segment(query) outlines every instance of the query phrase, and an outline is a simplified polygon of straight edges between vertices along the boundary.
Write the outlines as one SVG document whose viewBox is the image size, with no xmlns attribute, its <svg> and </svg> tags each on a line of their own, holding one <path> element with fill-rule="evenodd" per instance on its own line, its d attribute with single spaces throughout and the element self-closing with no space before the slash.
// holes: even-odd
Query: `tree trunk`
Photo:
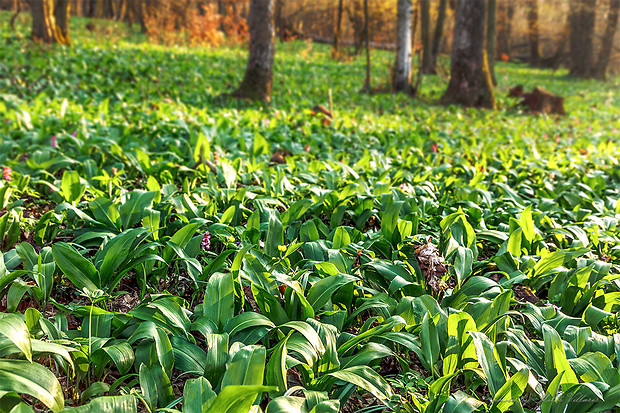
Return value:
<svg viewBox="0 0 620 413">
<path fill-rule="evenodd" d="M 435 72 L 432 67 L 431 32 L 430 9 L 430 0 L 421 0 L 421 18 L 422 40 L 423 45 L 422 64 L 422 73 L 427 74 L 434 74 Z"/>
<path fill-rule="evenodd" d="M 284 41 L 285 34 L 285 30 L 283 18 L 282 18 L 283 0 L 275 0 L 275 10 L 274 15 L 276 35 L 280 40 L 280 41 Z"/>
<path fill-rule="evenodd" d="M 369 19 L 368 4 L 368 0 L 364 0 L 364 10 L 365 38 L 366 60 L 366 76 L 365 80 L 364 89 L 369 93 L 371 89 L 371 68 L 370 45 L 370 40 Z"/>
<path fill-rule="evenodd" d="M 539 40 L 538 15 L 538 0 L 529 0 L 527 17 L 528 25 L 528 35 L 530 47 L 530 61 L 529 63 L 533 66 L 539 66 L 541 58 Z"/>
<path fill-rule="evenodd" d="M 438 15 L 433 38 L 431 54 L 431 69 L 434 74 L 437 70 L 437 63 L 440 51 L 443 35 L 443 31 L 445 22 L 448 0 L 440 0 L 438 11 Z"/>
<path fill-rule="evenodd" d="M 32 14 L 32 36 L 33 40 L 49 44 L 53 43 L 68 44 L 69 40 L 68 35 L 65 39 L 62 34 L 61 31 L 56 22 L 55 11 L 55 4 L 54 0 L 32 0 L 29 2 Z M 66 18 L 68 22 L 68 14 Z"/>
<path fill-rule="evenodd" d="M 274 0 L 251 0 L 248 22 L 250 36 L 249 57 L 247 66 L 243 81 L 239 87 L 232 95 L 236 97 L 249 98 L 254 100 L 269 101 L 271 95 L 275 40 L 275 34 L 273 18 L 274 12 Z"/>
<path fill-rule="evenodd" d="M 57 26 L 56 35 L 57 41 L 62 44 L 70 44 L 69 28 L 70 8 L 71 4 L 70 0 L 56 0 L 54 11 L 55 22 Z"/>
<path fill-rule="evenodd" d="M 488 65 L 493 85 L 497 85 L 497 81 L 495 75 L 494 66 L 495 62 L 496 44 L 497 30 L 496 30 L 497 0 L 488 0 L 487 21 L 487 25 L 486 46 Z"/>
<path fill-rule="evenodd" d="M 594 76 L 601 80 L 606 80 L 607 71 L 610 58 L 612 54 L 613 45 L 619 17 L 620 13 L 620 0 L 610 0 L 609 5 L 609 10 L 607 18 L 607 23 L 596 66 Z"/>
<path fill-rule="evenodd" d="M 412 15 L 413 11 L 412 4 L 412 0 L 398 0 L 397 7 L 397 28 L 396 51 L 395 61 L 393 75 L 392 86 L 393 92 L 400 92 L 411 93 L 411 72 L 412 62 L 411 47 L 412 25 Z"/>
<path fill-rule="evenodd" d="M 500 40 L 499 47 L 499 53 L 508 57 L 511 55 L 511 43 L 512 25 L 512 21 L 514 14 L 514 5 L 513 0 L 499 0 L 501 8 L 500 7 L 501 12 L 499 13 L 500 19 L 500 35 L 498 36 Z"/>
<path fill-rule="evenodd" d="M 571 59 L 572 63 L 570 73 L 571 76 L 587 78 L 593 76 L 593 41 L 596 12 L 596 0 L 580 0 L 572 4 L 573 9 L 570 16 L 571 31 L 569 37 Z"/>
<path fill-rule="evenodd" d="M 460 104 L 471 107 L 483 107 L 493 109 L 495 104 L 492 82 L 489 73 L 484 44 L 485 40 L 485 19 L 486 5 L 484 1 L 462 0 L 458 2 L 451 61 L 451 75 L 448 87 L 440 101 L 445 104 Z"/>
<path fill-rule="evenodd" d="M 339 0 L 338 7 L 336 24 L 334 34 L 334 43 L 333 56 L 336 57 L 339 55 L 340 41 L 341 33 L 342 21 L 344 6 L 344 0 Z"/>
</svg>

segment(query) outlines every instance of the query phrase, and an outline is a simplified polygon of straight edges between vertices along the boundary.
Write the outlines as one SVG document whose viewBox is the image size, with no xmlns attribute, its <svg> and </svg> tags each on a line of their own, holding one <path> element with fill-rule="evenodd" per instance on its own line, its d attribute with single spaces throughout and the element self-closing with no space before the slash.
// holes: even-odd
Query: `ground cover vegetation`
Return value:
<svg viewBox="0 0 620 413">
<path fill-rule="evenodd" d="M 404 95 L 359 93 L 365 73 L 363 58 L 334 62 L 330 47 L 302 41 L 277 44 L 272 96 L 269 106 L 227 98 L 240 82 L 247 54 L 244 47 L 208 48 L 167 47 L 150 44 L 120 24 L 97 21 L 95 32 L 83 29 L 90 20 L 71 18 L 72 47 L 33 45 L 28 38 L 28 16 L 19 15 L 16 32 L 3 31 L 0 58 L 0 328 L 0 412 L 53 411 L 312 412 L 422 412 L 525 411 L 560 412 L 612 411 L 620 402 L 620 253 L 619 80 L 613 77 L 606 83 L 568 78 L 566 72 L 496 61 L 496 111 L 476 110 L 438 104 L 449 80 L 443 75 L 426 76 L 415 101 Z M 565 97 L 566 116 L 531 115 L 506 96 L 516 83 L 532 91 L 537 85 Z M 374 51 L 373 82 L 389 84 L 393 52 Z M 317 104 L 328 106 L 331 89 L 333 120 L 311 110 Z"/>
</svg>

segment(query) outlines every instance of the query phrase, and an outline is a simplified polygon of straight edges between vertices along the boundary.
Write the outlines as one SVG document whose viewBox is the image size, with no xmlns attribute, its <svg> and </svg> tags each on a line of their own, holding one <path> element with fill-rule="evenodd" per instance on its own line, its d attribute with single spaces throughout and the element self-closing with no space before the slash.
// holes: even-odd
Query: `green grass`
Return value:
<svg viewBox="0 0 620 413">
<path fill-rule="evenodd" d="M 0 35 L 0 165 L 10 180 L 0 178 L 0 387 L 10 393 L 0 396 L 0 411 L 26 405 L 61 411 L 64 405 L 119 412 L 168 407 L 186 412 L 260 412 L 259 401 L 268 395 L 268 411 L 372 411 L 371 405 L 397 412 L 473 411 L 466 404 L 484 411 L 563 411 L 567 405 L 579 412 L 612 409 L 620 402 L 617 343 L 620 284 L 619 78 L 603 83 L 568 78 L 565 71 L 554 72 L 498 62 L 498 111 L 443 107 L 437 103 L 447 84 L 447 75 L 425 76 L 418 100 L 388 93 L 362 94 L 364 59 L 360 56 L 344 62 L 331 60 L 329 47 L 305 42 L 277 43 L 272 103 L 265 105 L 225 98 L 241 82 L 247 54 L 244 46 L 214 49 L 154 46 L 134 29 L 101 20 L 95 33 L 85 30 L 86 19 L 71 19 L 72 47 L 39 46 L 28 41 L 28 16 L 20 15 L 17 34 L 5 29 Z M 567 117 L 523 114 L 506 94 L 517 83 L 529 90 L 539 85 L 566 98 Z M 392 53 L 373 50 L 373 85 L 387 85 Z M 337 119 L 329 126 L 310 112 L 315 104 L 327 105 L 330 89 Z M 270 161 L 273 152 L 287 152 L 285 165 Z M 292 382 L 304 390 L 285 395 Z M 563 398 L 546 404 L 561 389 Z"/>
</svg>

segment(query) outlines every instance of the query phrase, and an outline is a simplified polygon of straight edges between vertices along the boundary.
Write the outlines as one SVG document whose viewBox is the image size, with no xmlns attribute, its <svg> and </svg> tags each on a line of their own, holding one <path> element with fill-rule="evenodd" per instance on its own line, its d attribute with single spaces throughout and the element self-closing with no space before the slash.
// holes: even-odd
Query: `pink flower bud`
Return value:
<svg viewBox="0 0 620 413">
<path fill-rule="evenodd" d="M 57 144 L 57 140 L 56 136 L 51 136 L 50 141 L 51 139 L 51 147 L 55 147 L 59 146 Z"/>
</svg>

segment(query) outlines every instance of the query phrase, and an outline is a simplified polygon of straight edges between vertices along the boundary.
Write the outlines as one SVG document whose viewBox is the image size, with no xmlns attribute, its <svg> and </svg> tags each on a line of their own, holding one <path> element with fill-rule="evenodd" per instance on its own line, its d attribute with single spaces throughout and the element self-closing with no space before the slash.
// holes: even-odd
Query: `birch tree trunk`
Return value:
<svg viewBox="0 0 620 413">
<path fill-rule="evenodd" d="M 485 40 L 485 23 L 486 1 L 462 0 L 458 2 L 451 61 L 451 75 L 448 87 L 440 101 L 445 104 L 460 104 L 470 107 L 481 107 L 493 109 L 495 104 L 492 82 L 489 73 L 484 44 Z"/>
<path fill-rule="evenodd" d="M 263 101 L 269 101 L 271 96 L 273 67 L 275 44 L 275 34 L 273 18 L 274 14 L 274 0 L 251 0 L 248 21 L 250 35 L 249 56 L 248 62 L 243 80 L 240 86 L 232 95 L 235 97 L 246 98 Z"/>
<path fill-rule="evenodd" d="M 411 93 L 411 78 L 412 56 L 411 52 L 412 22 L 413 13 L 412 0 L 398 0 L 397 7 L 397 28 L 396 51 L 392 85 L 393 92 L 400 92 Z"/>
</svg>

